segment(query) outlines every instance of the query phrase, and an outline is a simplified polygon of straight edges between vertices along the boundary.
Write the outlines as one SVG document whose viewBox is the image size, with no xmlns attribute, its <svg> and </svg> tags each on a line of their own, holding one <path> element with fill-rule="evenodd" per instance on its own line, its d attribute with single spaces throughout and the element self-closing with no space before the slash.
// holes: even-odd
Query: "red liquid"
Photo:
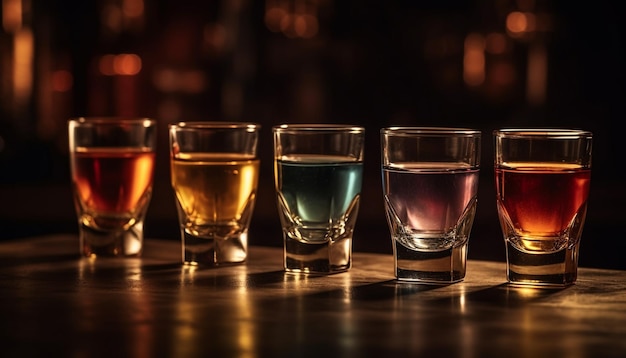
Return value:
<svg viewBox="0 0 626 358">
<path fill-rule="evenodd" d="M 508 217 L 513 228 L 518 235 L 531 237 L 537 239 L 558 236 L 567 230 L 578 212 L 582 212 L 587 201 L 590 183 L 591 170 L 581 168 L 577 165 L 553 163 L 513 163 L 504 168 L 495 168 L 498 204 Z"/>
<path fill-rule="evenodd" d="M 126 148 L 89 148 L 75 151 L 73 158 L 73 179 L 81 205 L 86 210 L 103 213 L 123 213 L 134 212 L 142 207 L 146 198 L 146 193 L 150 190 L 155 159 L 155 153 L 146 149 Z"/>
</svg>

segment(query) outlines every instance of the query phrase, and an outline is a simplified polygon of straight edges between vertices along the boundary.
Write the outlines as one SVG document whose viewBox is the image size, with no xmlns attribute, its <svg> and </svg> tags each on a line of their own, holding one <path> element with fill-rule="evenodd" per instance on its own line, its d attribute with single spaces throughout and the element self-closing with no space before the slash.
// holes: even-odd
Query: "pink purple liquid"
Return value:
<svg viewBox="0 0 626 358">
<path fill-rule="evenodd" d="M 431 165 L 427 166 L 412 164 L 396 165 L 383 168 L 383 179 L 385 202 L 388 218 L 393 238 L 408 247 L 414 249 L 443 249 L 467 239 L 475 211 L 479 173 L 478 168 L 471 168 L 461 163 L 447 163 L 436 166 Z"/>
</svg>

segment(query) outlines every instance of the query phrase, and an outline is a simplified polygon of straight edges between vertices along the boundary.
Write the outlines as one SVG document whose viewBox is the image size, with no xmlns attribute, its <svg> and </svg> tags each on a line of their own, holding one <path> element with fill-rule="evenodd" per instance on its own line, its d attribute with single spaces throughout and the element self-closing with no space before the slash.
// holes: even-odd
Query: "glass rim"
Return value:
<svg viewBox="0 0 626 358">
<path fill-rule="evenodd" d="M 348 131 L 351 133 L 363 133 L 366 129 L 362 126 L 350 124 L 323 124 L 319 123 L 309 124 L 297 123 L 299 124 L 284 124 L 276 125 L 272 127 L 272 131 L 276 133 L 308 132 L 314 133 L 327 132 L 339 132 Z"/>
<path fill-rule="evenodd" d="M 252 130 L 261 128 L 260 124 L 252 122 L 219 121 L 180 121 L 182 122 L 171 123 L 167 126 L 171 129 L 245 129 Z"/>
<path fill-rule="evenodd" d="M 479 137 L 482 133 L 480 130 L 460 127 L 437 127 L 415 126 L 393 126 L 380 129 L 381 134 L 388 135 L 413 135 L 420 134 L 437 136 L 442 135 L 451 135 L 474 136 Z"/>
<path fill-rule="evenodd" d="M 589 131 L 580 129 L 568 128 L 505 128 L 501 129 L 493 130 L 493 135 L 498 138 L 506 137 L 509 138 L 537 138 L 562 139 L 591 138 L 593 134 Z"/>
<path fill-rule="evenodd" d="M 119 116 L 85 116 L 81 117 L 73 117 L 68 120 L 69 123 L 76 124 L 123 124 L 142 124 L 145 126 L 151 125 L 155 125 L 157 121 L 153 118 L 147 117 L 120 116 Z"/>
</svg>

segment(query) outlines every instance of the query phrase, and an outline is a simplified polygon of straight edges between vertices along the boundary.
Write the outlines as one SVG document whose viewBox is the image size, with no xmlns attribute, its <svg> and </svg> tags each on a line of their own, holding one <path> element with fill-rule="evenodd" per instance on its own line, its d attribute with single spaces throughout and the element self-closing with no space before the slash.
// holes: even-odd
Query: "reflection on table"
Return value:
<svg viewBox="0 0 626 358">
<path fill-rule="evenodd" d="M 146 251 L 141 259 L 86 259 L 78 257 L 77 238 L 71 234 L 15 240 L 0 244 L 0 335 L 5 356 L 25 355 L 100 356 L 120 355 L 138 357 L 171 356 L 317 356 L 321 354 L 336 356 L 380 356 L 391 353 L 398 354 L 475 357 L 510 355 L 528 357 L 551 356 L 583 357 L 590 356 L 622 356 L 626 351 L 626 271 L 581 268 L 576 285 L 562 289 L 511 288 L 505 282 L 504 263 L 469 260 L 466 281 L 446 286 L 431 286 L 396 282 L 393 276 L 392 256 L 356 252 L 350 272 L 326 276 L 306 276 L 283 273 L 282 249 L 252 246 L 247 264 L 213 268 L 187 267 L 180 264 L 180 244 L 174 241 L 146 240 Z"/>
</svg>

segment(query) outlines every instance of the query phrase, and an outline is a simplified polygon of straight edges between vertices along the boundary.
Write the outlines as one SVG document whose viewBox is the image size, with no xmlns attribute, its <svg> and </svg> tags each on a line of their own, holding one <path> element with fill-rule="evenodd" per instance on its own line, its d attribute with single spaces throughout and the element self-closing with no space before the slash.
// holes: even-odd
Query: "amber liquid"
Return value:
<svg viewBox="0 0 626 358">
<path fill-rule="evenodd" d="M 196 226 L 210 225 L 218 223 L 235 223 L 241 220 L 256 194 L 258 177 L 259 159 L 250 159 L 240 156 L 233 156 L 227 157 L 210 154 L 179 154 L 172 162 L 172 184 L 175 191 L 176 197 L 190 224 Z"/>
<path fill-rule="evenodd" d="M 500 207 L 504 212 L 515 231 L 522 236 L 541 238 L 547 238 L 559 236 L 566 232 L 577 215 L 586 204 L 589 191 L 591 173 L 589 169 L 583 169 L 578 166 L 569 164 L 556 164 L 516 163 L 507 167 L 496 168 L 497 199 Z"/>
<path fill-rule="evenodd" d="M 144 211 L 151 193 L 153 171 L 155 159 L 155 153 L 149 149 L 123 148 L 77 148 L 73 155 L 73 180 L 79 205 L 84 212 L 97 216 L 102 215 L 135 217 L 138 212 Z"/>
<path fill-rule="evenodd" d="M 183 261 L 205 263 L 239 262 L 245 259 L 247 247 L 247 232 L 254 206 L 258 182 L 259 160 L 248 156 L 235 154 L 189 153 L 179 153 L 171 160 L 171 182 L 177 198 L 184 249 Z"/>
<path fill-rule="evenodd" d="M 549 285 L 564 285 L 571 284 L 576 280 L 579 243 L 586 214 L 587 201 L 590 184 L 590 170 L 573 164 L 535 163 L 507 163 L 507 165 L 495 168 L 496 180 L 498 212 L 507 248 L 507 277 L 510 282 L 518 284 Z"/>
<path fill-rule="evenodd" d="M 86 257 L 109 256 L 138 256 L 142 253 L 143 233 L 143 222 L 151 195 L 155 153 L 149 148 L 79 148 L 72 153 L 72 177 L 74 185 L 75 200 L 78 212 L 80 239 L 80 251 Z"/>
</svg>

